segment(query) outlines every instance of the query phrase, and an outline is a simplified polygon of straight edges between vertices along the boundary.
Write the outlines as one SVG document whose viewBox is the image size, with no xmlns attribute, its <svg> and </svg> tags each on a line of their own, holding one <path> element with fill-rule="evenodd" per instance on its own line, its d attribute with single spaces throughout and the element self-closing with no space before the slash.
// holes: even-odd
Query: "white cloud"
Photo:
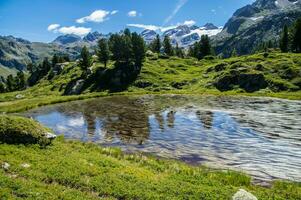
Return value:
<svg viewBox="0 0 301 200">
<path fill-rule="evenodd" d="M 196 24 L 197 23 L 193 20 L 188 20 L 183 23 L 183 24 L 188 26 L 192 26 Z"/>
<path fill-rule="evenodd" d="M 106 20 L 106 18 L 110 13 L 109 11 L 103 10 L 97 10 L 95 11 L 88 16 L 81 18 L 76 20 L 77 23 L 81 23 L 82 25 L 82 23 L 91 22 L 95 22 L 100 23 Z M 115 14 L 117 13 L 116 11 Z"/>
<path fill-rule="evenodd" d="M 52 24 L 48 26 L 47 30 L 50 31 L 54 31 L 60 27 L 60 24 Z"/>
<path fill-rule="evenodd" d="M 58 32 L 64 34 L 74 34 L 80 36 L 84 36 L 88 34 L 90 31 L 91 33 L 91 28 L 79 27 L 73 26 L 69 26 L 71 27 L 62 27 L 58 29 L 55 30 Z"/>
<path fill-rule="evenodd" d="M 112 10 L 110 14 L 113 15 L 117 14 L 119 11 L 117 10 L 113 10 L 113 12 Z"/>
<path fill-rule="evenodd" d="M 131 11 L 129 11 L 128 14 L 129 17 L 136 17 L 137 15 L 137 11 L 133 10 Z"/>
<path fill-rule="evenodd" d="M 171 29 L 178 27 L 176 26 L 168 26 L 164 27 L 161 27 L 160 31 L 163 32 L 164 32 Z"/>
<path fill-rule="evenodd" d="M 165 32 L 166 31 L 177 27 L 181 25 L 183 25 L 192 26 L 196 24 L 197 23 L 193 20 L 187 20 L 182 23 L 177 23 L 177 25 L 167 26 L 158 26 L 154 25 L 138 24 L 127 24 L 127 26 L 132 27 L 144 29 L 148 29 L 149 30 Z"/>
<path fill-rule="evenodd" d="M 134 27 L 138 28 L 151 30 L 155 31 L 159 31 L 164 32 L 170 29 L 175 28 L 177 27 L 175 26 L 167 26 L 165 27 L 153 25 L 137 24 L 128 24 L 126 25 L 130 27 Z"/>
<path fill-rule="evenodd" d="M 165 19 L 164 24 L 166 24 L 171 21 L 174 17 L 181 9 L 188 1 L 189 0 L 178 0 L 178 1 L 175 8 L 169 16 Z"/>
<path fill-rule="evenodd" d="M 127 24 L 127 26 L 139 28 L 151 30 L 155 30 L 154 31 L 161 29 L 160 28 L 159 26 L 152 25 L 138 24 Z"/>
</svg>

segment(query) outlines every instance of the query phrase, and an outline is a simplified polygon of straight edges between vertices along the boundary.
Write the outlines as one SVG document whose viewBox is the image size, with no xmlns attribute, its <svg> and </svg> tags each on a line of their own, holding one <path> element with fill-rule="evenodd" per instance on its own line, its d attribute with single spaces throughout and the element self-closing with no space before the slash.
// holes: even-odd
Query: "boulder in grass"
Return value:
<svg viewBox="0 0 301 200">
<path fill-rule="evenodd" d="M 243 189 L 240 189 L 237 193 L 236 192 L 232 198 L 232 200 L 257 200 L 257 198 L 252 194 L 248 192 Z"/>
<path fill-rule="evenodd" d="M 54 138 L 56 137 L 51 131 L 32 119 L 25 118 L 23 117 L 4 115 L 0 115 L 0 142 L 10 144 L 38 144 L 42 146 L 49 145 Z"/>
</svg>

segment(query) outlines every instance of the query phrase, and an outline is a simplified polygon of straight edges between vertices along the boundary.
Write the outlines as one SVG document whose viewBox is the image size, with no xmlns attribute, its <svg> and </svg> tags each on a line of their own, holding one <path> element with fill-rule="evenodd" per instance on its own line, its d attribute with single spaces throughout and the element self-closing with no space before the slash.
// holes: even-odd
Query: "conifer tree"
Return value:
<svg viewBox="0 0 301 200">
<path fill-rule="evenodd" d="M 10 92 L 15 90 L 16 86 L 15 80 L 12 75 L 9 75 L 7 78 L 7 82 L 6 80 L 7 84 L 7 91 L 9 91 Z"/>
<path fill-rule="evenodd" d="M 156 53 L 160 53 L 161 47 L 161 42 L 160 37 L 157 33 L 155 40 L 154 38 L 154 41 L 152 41 L 151 46 L 151 50 Z"/>
<path fill-rule="evenodd" d="M 168 36 L 165 36 L 164 38 L 163 45 L 164 49 L 164 53 L 169 56 L 173 56 L 174 53 L 173 50 L 170 39 Z"/>
<path fill-rule="evenodd" d="M 289 38 L 288 27 L 289 26 L 285 25 L 282 32 L 280 40 L 280 46 L 281 52 L 288 52 L 289 48 Z"/>
<path fill-rule="evenodd" d="M 112 34 L 109 40 L 109 46 L 110 50 L 112 53 L 112 59 L 118 63 L 123 63 L 121 62 L 128 63 L 132 57 L 132 50 L 131 37 L 130 37 L 126 34 L 121 34 L 123 35 L 117 34 Z"/>
<path fill-rule="evenodd" d="M 176 43 L 175 52 L 176 56 L 180 58 L 184 58 L 184 54 L 183 50 L 179 47 L 178 43 Z"/>
<path fill-rule="evenodd" d="M 55 55 L 52 57 L 52 67 L 55 67 L 56 64 L 59 63 L 59 56 L 58 58 L 57 54 L 53 54 Z"/>
<path fill-rule="evenodd" d="M 87 70 L 92 64 L 92 58 L 89 52 L 87 47 L 85 46 L 84 46 L 81 51 L 81 59 L 80 63 L 81 67 L 83 70 Z"/>
<path fill-rule="evenodd" d="M 202 35 L 201 38 L 199 46 L 200 44 L 200 59 L 204 58 L 205 56 L 210 55 L 212 54 L 211 49 L 210 40 L 208 36 L 209 35 Z"/>
<path fill-rule="evenodd" d="M 137 67 L 141 68 L 143 60 L 144 60 L 145 56 L 145 43 L 143 38 L 136 33 L 133 33 L 131 37 L 132 47 L 133 56 L 135 64 Z"/>
<path fill-rule="evenodd" d="M 24 73 L 21 71 L 20 70 L 17 74 L 17 76 L 15 80 L 16 84 L 16 88 L 14 89 L 19 90 L 24 90 L 26 87 L 26 82 Z"/>
<path fill-rule="evenodd" d="M 301 18 L 299 18 L 294 25 L 293 30 L 292 43 L 292 47 L 294 52 L 301 53 Z"/>
<path fill-rule="evenodd" d="M 6 85 L 2 82 L 0 82 L 0 93 L 4 93 L 6 91 L 5 86 Z"/>
<path fill-rule="evenodd" d="M 110 57 L 110 53 L 109 49 L 108 42 L 107 40 L 103 38 L 98 41 L 98 49 L 97 54 L 99 61 L 103 63 L 105 67 L 107 66 L 107 62 L 108 62 Z"/>
</svg>

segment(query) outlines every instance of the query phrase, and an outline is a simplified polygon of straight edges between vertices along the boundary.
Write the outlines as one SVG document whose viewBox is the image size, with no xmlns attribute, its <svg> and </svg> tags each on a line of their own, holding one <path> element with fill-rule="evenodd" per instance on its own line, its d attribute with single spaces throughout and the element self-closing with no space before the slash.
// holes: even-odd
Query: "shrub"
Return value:
<svg viewBox="0 0 301 200">
<path fill-rule="evenodd" d="M 55 136 L 52 134 L 50 130 L 44 127 L 40 124 L 34 120 L 21 117 L 14 116 L 0 115 L 0 142 L 11 144 L 40 144 L 38 145 L 44 146 L 50 144 L 52 139 L 54 139 Z"/>
<path fill-rule="evenodd" d="M 216 58 L 214 56 L 210 55 L 206 56 L 203 58 L 206 60 L 214 60 Z"/>
<path fill-rule="evenodd" d="M 288 91 L 295 91 L 299 89 L 298 87 L 289 82 L 285 81 L 281 79 L 270 79 L 266 82 L 268 82 L 269 87 L 273 92 Z"/>
<path fill-rule="evenodd" d="M 293 84 L 299 87 L 300 90 L 301 88 L 301 77 L 298 77 L 292 80 L 292 82 Z"/>
</svg>

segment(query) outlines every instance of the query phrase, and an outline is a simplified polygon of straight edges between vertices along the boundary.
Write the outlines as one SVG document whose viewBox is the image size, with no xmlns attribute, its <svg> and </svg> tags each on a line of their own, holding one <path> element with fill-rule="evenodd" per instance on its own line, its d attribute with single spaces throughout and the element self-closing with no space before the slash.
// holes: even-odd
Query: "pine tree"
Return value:
<svg viewBox="0 0 301 200">
<path fill-rule="evenodd" d="M 11 75 L 10 74 L 7 78 L 7 82 L 6 80 L 7 84 L 7 91 L 10 92 L 15 90 L 16 86 L 15 80 L 13 76 Z"/>
<path fill-rule="evenodd" d="M 87 47 L 85 46 L 84 46 L 81 51 L 81 59 L 80 63 L 81 67 L 83 70 L 87 70 L 92 64 L 92 58 L 89 52 Z"/>
<path fill-rule="evenodd" d="M 59 56 L 58 58 L 57 54 L 53 54 L 55 55 L 52 57 L 52 67 L 55 67 L 56 64 L 59 63 Z"/>
<path fill-rule="evenodd" d="M 105 39 L 100 39 L 98 42 L 98 49 L 97 54 L 99 61 L 103 63 L 105 67 L 107 66 L 107 62 L 108 62 L 110 57 L 110 53 L 108 43 L 109 42 Z"/>
<path fill-rule="evenodd" d="M 112 34 L 109 40 L 109 46 L 110 50 L 112 53 L 112 59 L 118 63 L 123 63 L 121 62 L 128 63 L 132 57 L 132 50 L 131 37 L 125 34 L 121 35 L 117 34 Z"/>
<path fill-rule="evenodd" d="M 160 53 L 161 47 L 161 42 L 160 37 L 157 33 L 155 40 L 154 38 L 154 42 L 153 40 L 151 44 L 151 49 L 153 52 Z"/>
<path fill-rule="evenodd" d="M 124 31 L 124 35 L 129 36 L 127 37 L 131 37 L 131 32 L 127 27 Z"/>
<path fill-rule="evenodd" d="M 26 87 L 26 82 L 24 73 L 21 71 L 20 70 L 17 74 L 17 76 L 15 80 L 16 84 L 16 90 L 24 90 Z"/>
<path fill-rule="evenodd" d="M 144 60 L 145 56 L 145 43 L 143 38 L 136 33 L 133 33 L 131 37 L 132 47 L 133 54 L 135 65 L 140 68 L 141 68 L 143 60 Z"/>
<path fill-rule="evenodd" d="M 301 53 L 301 18 L 299 19 L 298 19 L 294 25 L 293 30 L 292 43 L 292 47 L 294 52 Z"/>
<path fill-rule="evenodd" d="M 31 63 L 29 63 L 26 67 L 28 72 L 31 74 L 35 72 L 37 70 L 37 66 L 35 64 Z"/>
<path fill-rule="evenodd" d="M 43 77 L 47 75 L 51 68 L 51 66 L 52 66 L 47 57 L 45 58 L 44 59 L 42 63 L 42 66 L 39 67 L 39 77 L 43 78 Z"/>
<path fill-rule="evenodd" d="M 174 53 L 173 50 L 170 40 L 171 39 L 167 36 L 164 37 L 163 45 L 164 49 L 164 53 L 169 56 L 173 56 Z"/>
<path fill-rule="evenodd" d="M 6 92 L 5 85 L 3 82 L 0 82 L 0 93 L 2 93 Z"/>
<path fill-rule="evenodd" d="M 208 55 L 212 55 L 211 49 L 210 40 L 208 36 L 209 35 L 202 35 L 201 38 L 199 45 L 200 45 L 200 56 L 199 58 L 201 59 Z"/>
<path fill-rule="evenodd" d="M 289 48 L 289 40 L 288 27 L 289 26 L 285 25 L 282 32 L 280 40 L 280 46 L 281 52 L 288 52 Z"/>
<path fill-rule="evenodd" d="M 184 54 L 183 50 L 179 47 L 178 43 L 176 43 L 175 52 L 176 56 L 180 58 L 184 58 Z"/>
<path fill-rule="evenodd" d="M 192 57 L 196 58 L 200 60 L 201 59 L 200 56 L 200 47 L 199 42 L 195 42 L 189 49 L 188 54 L 191 58 Z"/>
</svg>

